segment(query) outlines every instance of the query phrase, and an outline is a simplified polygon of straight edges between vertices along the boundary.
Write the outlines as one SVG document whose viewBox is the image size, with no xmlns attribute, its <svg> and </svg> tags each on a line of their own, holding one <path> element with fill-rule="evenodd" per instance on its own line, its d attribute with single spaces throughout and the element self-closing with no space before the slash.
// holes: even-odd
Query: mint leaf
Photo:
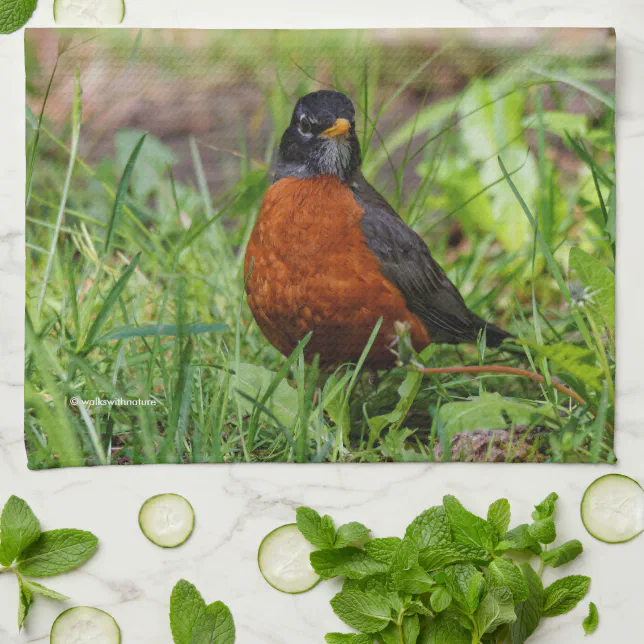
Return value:
<svg viewBox="0 0 644 644">
<path fill-rule="evenodd" d="M 434 619 L 424 628 L 419 637 L 418 644 L 472 644 L 472 633 L 463 626 L 455 616 L 446 614 L 440 614 Z"/>
<path fill-rule="evenodd" d="M 511 510 L 509 500 L 502 498 L 490 505 L 487 515 L 487 521 L 494 527 L 499 538 L 503 536 L 508 531 L 511 518 Z"/>
<path fill-rule="evenodd" d="M 417 517 L 408 527 L 404 536 L 415 543 L 419 551 L 449 544 L 452 542 L 451 532 L 446 512 L 444 508 L 440 506 L 433 506 Z"/>
<path fill-rule="evenodd" d="M 377 633 L 386 627 L 391 619 L 391 606 L 380 594 L 352 589 L 340 592 L 330 602 L 335 614 L 349 626 L 365 633 Z"/>
<path fill-rule="evenodd" d="M 361 580 L 346 580 L 342 590 L 356 589 L 368 592 L 373 592 L 379 594 L 387 600 L 393 599 L 397 601 L 398 595 L 394 586 L 390 574 L 381 573 L 369 576 Z M 400 609 L 402 609 L 402 603 L 400 603 Z"/>
<path fill-rule="evenodd" d="M 387 571 L 388 566 L 371 558 L 368 552 L 358 548 L 349 547 L 345 548 L 319 550 L 311 553 L 310 558 L 311 565 L 317 574 L 323 579 L 329 579 L 340 576 L 344 576 L 354 579 L 361 579 L 369 575 Z"/>
<path fill-rule="evenodd" d="M 297 527 L 305 538 L 313 545 L 317 548 L 322 549 L 333 548 L 336 540 L 336 534 L 333 520 L 326 514 L 323 518 L 313 509 L 306 507 L 299 507 L 296 511 L 296 517 Z"/>
<path fill-rule="evenodd" d="M 19 598 L 18 621 L 18 629 L 21 630 L 28 613 L 33 600 L 33 596 L 31 592 L 20 577 L 18 577 L 19 587 Z"/>
<path fill-rule="evenodd" d="M 395 572 L 393 578 L 397 590 L 410 594 L 417 595 L 429 592 L 434 588 L 435 584 L 431 576 L 419 566 L 415 566 L 407 570 Z"/>
<path fill-rule="evenodd" d="M 49 577 L 73 570 L 86 562 L 95 552 L 99 541 L 91 532 L 69 529 L 63 529 L 43 532 L 38 539 L 20 555 L 16 568 L 21 574 L 32 577 Z"/>
<path fill-rule="evenodd" d="M 370 537 L 370 530 L 362 524 L 358 522 L 350 522 L 339 527 L 337 531 L 334 547 L 340 548 L 352 545 L 362 545 Z"/>
<path fill-rule="evenodd" d="M 230 611 L 226 605 L 219 601 L 207 606 L 198 618 L 192 631 L 191 644 L 233 644 L 235 640 L 235 627 L 232 615 Z"/>
<path fill-rule="evenodd" d="M 549 544 L 554 542 L 556 538 L 556 528 L 553 519 L 549 518 L 545 518 L 537 521 L 529 526 L 528 529 L 529 533 L 541 544 Z"/>
<path fill-rule="evenodd" d="M 400 644 L 401 640 L 398 625 L 395 623 L 391 622 L 386 628 L 378 633 L 379 642 L 381 642 L 384 644 Z"/>
<path fill-rule="evenodd" d="M 535 554 L 540 554 L 542 550 L 540 543 L 530 532 L 528 524 L 522 524 L 507 532 L 503 537 L 501 541 L 496 548 L 496 552 L 504 552 L 510 550 L 521 552 L 531 552 Z"/>
<path fill-rule="evenodd" d="M 417 565 L 419 553 L 415 543 L 409 539 L 405 538 L 399 543 L 393 556 L 390 566 L 393 572 L 398 572 L 408 570 Z"/>
<path fill-rule="evenodd" d="M 444 497 L 443 504 L 447 514 L 454 540 L 467 546 L 479 549 L 473 559 L 484 559 L 493 551 L 499 540 L 494 528 L 484 520 L 465 509 L 462 505 L 454 496 L 449 495 Z"/>
<path fill-rule="evenodd" d="M 374 636 L 363 634 L 352 634 L 330 633 L 325 636 L 326 644 L 374 644 Z"/>
<path fill-rule="evenodd" d="M 396 537 L 392 537 L 390 538 L 381 538 L 373 539 L 365 543 L 364 547 L 372 559 L 385 564 L 390 565 L 397 549 L 402 540 Z"/>
<path fill-rule="evenodd" d="M 420 551 L 419 556 L 419 562 L 422 567 L 429 571 L 433 571 L 448 565 L 460 562 L 466 562 L 472 558 L 465 547 L 454 544 L 441 547 L 430 548 Z"/>
<path fill-rule="evenodd" d="M 579 601 L 583 599 L 588 591 L 591 579 L 585 576 L 577 575 L 573 575 L 557 580 L 545 590 L 546 595 L 544 608 L 542 614 L 547 617 L 552 617 L 567 613 L 575 607 Z"/>
<path fill-rule="evenodd" d="M 206 604 L 196 587 L 192 584 L 184 580 L 180 580 L 174 587 L 171 595 L 170 604 L 170 622 L 172 635 L 175 644 L 191 644 L 192 633 L 197 621 L 206 608 Z"/>
<path fill-rule="evenodd" d="M 418 599 L 414 600 L 408 600 L 404 602 L 403 608 L 403 612 L 408 615 L 431 616 L 431 612 L 423 602 Z"/>
<path fill-rule="evenodd" d="M 490 588 L 497 587 L 508 587 L 512 593 L 515 604 L 525 601 L 528 597 L 529 593 L 528 585 L 520 569 L 510 560 L 503 558 L 497 558 L 488 566 L 488 585 Z"/>
<path fill-rule="evenodd" d="M 0 519 L 0 563 L 4 566 L 10 566 L 24 550 L 37 540 L 41 533 L 39 521 L 25 501 L 15 496 L 11 496 L 4 507 Z"/>
<path fill-rule="evenodd" d="M 420 633 L 420 620 L 417 614 L 406 615 L 403 620 L 402 626 L 403 636 L 403 640 L 405 644 L 416 644 Z"/>
<path fill-rule="evenodd" d="M 479 605 L 475 615 L 475 619 L 478 631 L 481 635 L 485 633 L 492 632 L 501 625 L 513 623 L 517 618 L 515 613 L 512 593 L 508 587 L 497 587 L 489 590 Z"/>
<path fill-rule="evenodd" d="M 589 609 L 589 615 L 584 619 L 583 623 L 583 627 L 586 635 L 589 635 L 593 633 L 597 630 L 599 623 L 599 617 L 598 610 L 596 606 L 593 602 L 590 602 Z"/>
<path fill-rule="evenodd" d="M 465 561 L 481 556 L 481 547 L 454 542 L 447 514 L 443 506 L 433 506 L 417 517 L 407 528 L 405 537 L 414 542 L 419 551 L 419 564 L 427 570 L 434 570 L 453 563 Z"/>
<path fill-rule="evenodd" d="M 554 515 L 555 509 L 555 504 L 559 497 L 557 493 L 551 493 L 539 504 L 535 506 L 535 510 L 532 514 L 533 521 L 538 521 L 550 518 Z"/>
<path fill-rule="evenodd" d="M 0 34 L 8 34 L 16 31 L 25 25 L 31 17 L 37 5 L 37 0 L 3 0 L 0 4 Z"/>
<path fill-rule="evenodd" d="M 556 568 L 572 561 L 583 552 L 583 545 L 577 540 L 571 540 L 555 548 L 541 553 L 541 559 L 545 565 Z"/>
<path fill-rule="evenodd" d="M 38 583 L 24 579 L 22 579 L 22 583 L 33 595 L 38 594 L 54 600 L 61 601 L 66 601 L 70 598 L 44 586 Z"/>
<path fill-rule="evenodd" d="M 448 609 L 452 602 L 452 597 L 450 593 L 444 588 L 440 587 L 430 596 L 430 604 L 433 610 L 437 613 L 443 612 Z"/>
<path fill-rule="evenodd" d="M 180 580 L 173 589 L 170 601 L 170 622 L 173 640 L 177 644 L 233 644 L 235 640 L 235 627 L 232 615 L 227 606 L 219 601 L 206 606 L 201 595 L 194 585 L 184 580 Z"/>
<path fill-rule="evenodd" d="M 471 615 L 479 605 L 485 590 L 485 579 L 483 574 L 479 571 L 471 577 L 468 585 L 465 605 Z"/>
<path fill-rule="evenodd" d="M 457 603 L 469 614 L 473 614 L 478 606 L 485 587 L 485 582 L 483 574 L 472 564 L 456 564 L 445 569 L 445 586 Z"/>
<path fill-rule="evenodd" d="M 527 599 L 514 608 L 518 619 L 510 626 L 511 644 L 523 644 L 536 630 L 540 622 L 545 600 L 545 594 L 541 580 L 539 576 L 530 565 L 526 563 L 521 566 L 522 572 L 528 586 L 529 594 Z"/>
</svg>

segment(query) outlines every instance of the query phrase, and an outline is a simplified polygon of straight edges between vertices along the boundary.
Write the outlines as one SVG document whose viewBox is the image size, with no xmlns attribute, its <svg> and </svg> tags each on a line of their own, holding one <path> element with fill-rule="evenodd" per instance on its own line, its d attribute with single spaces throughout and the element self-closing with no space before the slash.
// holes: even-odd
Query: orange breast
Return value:
<svg viewBox="0 0 644 644">
<path fill-rule="evenodd" d="M 247 286 L 247 300 L 255 319 L 268 340 L 283 354 L 290 354 L 307 332 L 314 332 L 304 354 L 309 361 L 315 353 L 320 353 L 320 363 L 327 368 L 358 360 L 379 318 L 383 316 L 383 324 L 367 360 L 367 366 L 374 368 L 390 368 L 396 360 L 388 347 L 395 337 L 394 321 L 406 321 L 411 325 L 412 341 L 418 351 L 430 342 L 427 331 L 418 318 L 408 311 L 404 297 L 381 273 L 377 259 L 367 246 L 360 227 L 363 211 L 356 203 L 351 190 L 334 176 L 304 179 L 286 178 L 272 185 L 266 194 L 246 251 L 245 274 L 253 267 Z"/>
</svg>

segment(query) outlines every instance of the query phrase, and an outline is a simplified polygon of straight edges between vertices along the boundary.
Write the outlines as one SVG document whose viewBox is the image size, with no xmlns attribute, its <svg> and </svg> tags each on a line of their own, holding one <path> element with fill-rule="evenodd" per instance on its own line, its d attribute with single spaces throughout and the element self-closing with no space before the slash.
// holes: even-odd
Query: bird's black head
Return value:
<svg viewBox="0 0 644 644">
<path fill-rule="evenodd" d="M 294 176 L 299 178 L 323 175 L 335 175 L 345 182 L 349 182 L 360 166 L 361 160 L 360 146 L 355 131 L 355 111 L 351 100 L 340 92 L 322 90 L 307 95 L 299 99 L 295 107 L 290 124 L 283 136 L 280 145 L 276 178 Z"/>
</svg>

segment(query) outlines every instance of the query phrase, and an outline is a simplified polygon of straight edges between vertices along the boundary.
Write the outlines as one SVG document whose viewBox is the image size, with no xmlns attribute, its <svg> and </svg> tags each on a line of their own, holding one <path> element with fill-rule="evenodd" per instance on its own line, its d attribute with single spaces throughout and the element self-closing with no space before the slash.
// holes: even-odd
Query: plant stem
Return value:
<svg viewBox="0 0 644 644">
<path fill-rule="evenodd" d="M 599 330 L 595 321 L 591 314 L 586 316 L 590 325 L 593 336 L 597 345 L 597 351 L 599 358 L 608 386 L 611 399 L 614 403 L 615 397 L 615 391 L 612 376 Z"/>
<path fill-rule="evenodd" d="M 400 640 L 400 644 L 405 644 L 404 635 L 402 628 L 402 618 L 397 622 L 397 626 Z"/>
<path fill-rule="evenodd" d="M 545 564 L 542 558 L 540 558 L 540 563 L 538 571 L 538 576 L 541 577 L 543 572 L 545 568 Z M 543 552 L 545 552 L 548 550 L 548 546 L 546 543 L 543 548 Z"/>
</svg>

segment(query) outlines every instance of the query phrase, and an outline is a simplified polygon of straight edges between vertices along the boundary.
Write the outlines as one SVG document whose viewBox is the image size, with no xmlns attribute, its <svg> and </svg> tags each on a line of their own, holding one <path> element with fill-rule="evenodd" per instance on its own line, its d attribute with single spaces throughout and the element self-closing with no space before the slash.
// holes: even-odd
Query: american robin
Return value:
<svg viewBox="0 0 644 644">
<path fill-rule="evenodd" d="M 307 333 L 313 334 L 304 351 L 307 361 L 319 353 L 321 366 L 328 368 L 359 359 L 379 318 L 384 320 L 364 366 L 372 370 L 392 368 L 396 359 L 389 346 L 395 338 L 394 322 L 408 322 L 414 348 L 419 352 L 431 342 L 453 344 L 476 341 L 480 331 L 485 328 L 487 346 L 498 346 L 509 334 L 473 313 L 418 234 L 412 230 L 361 173 L 361 147 L 355 132 L 355 113 L 352 101 L 340 92 L 322 90 L 299 98 L 280 145 L 274 182 L 267 191 L 247 247 L 245 265 L 247 301 L 257 323 L 272 345 L 288 356 Z"/>
</svg>

